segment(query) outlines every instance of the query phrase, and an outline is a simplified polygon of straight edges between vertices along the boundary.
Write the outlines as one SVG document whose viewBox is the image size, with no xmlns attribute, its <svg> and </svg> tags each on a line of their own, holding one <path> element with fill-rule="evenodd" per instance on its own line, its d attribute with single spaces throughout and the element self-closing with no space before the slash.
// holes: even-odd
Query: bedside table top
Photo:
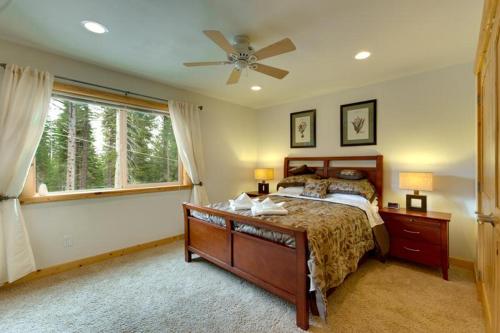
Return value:
<svg viewBox="0 0 500 333">
<path fill-rule="evenodd" d="M 400 215 L 418 217 L 449 222 L 451 219 L 451 213 L 435 212 L 430 211 L 426 212 L 413 211 L 402 208 L 396 209 L 384 207 L 385 208 L 380 209 L 378 213 Z"/>
</svg>

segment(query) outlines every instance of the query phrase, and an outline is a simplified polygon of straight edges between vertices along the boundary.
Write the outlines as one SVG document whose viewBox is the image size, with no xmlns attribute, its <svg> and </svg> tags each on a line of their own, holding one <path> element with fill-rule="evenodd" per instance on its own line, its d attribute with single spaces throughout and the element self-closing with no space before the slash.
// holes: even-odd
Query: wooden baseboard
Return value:
<svg viewBox="0 0 500 333">
<path fill-rule="evenodd" d="M 471 261 L 458 258 L 450 257 L 449 260 L 450 266 L 454 266 L 466 269 L 471 271 L 474 272 L 474 262 Z"/>
<path fill-rule="evenodd" d="M 37 270 L 14 282 L 1 285 L 0 288 L 3 288 L 29 281 L 39 278 L 57 274 L 63 272 L 100 262 L 109 259 L 160 246 L 165 245 L 184 238 L 183 234 L 158 240 L 129 247 L 81 259 Z"/>
</svg>

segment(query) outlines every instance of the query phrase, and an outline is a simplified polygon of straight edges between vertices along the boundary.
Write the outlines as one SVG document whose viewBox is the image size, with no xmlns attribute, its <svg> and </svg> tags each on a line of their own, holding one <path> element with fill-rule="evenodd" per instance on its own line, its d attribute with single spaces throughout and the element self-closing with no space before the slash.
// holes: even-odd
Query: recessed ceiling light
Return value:
<svg viewBox="0 0 500 333">
<path fill-rule="evenodd" d="M 89 31 L 97 34 L 101 34 L 105 33 L 109 31 L 105 26 L 97 22 L 85 20 L 81 22 L 82 26 Z"/>
<path fill-rule="evenodd" d="M 259 91 L 263 88 L 260 86 L 254 85 L 256 86 L 252 86 L 251 89 L 251 90 L 255 91 Z"/>
<path fill-rule="evenodd" d="M 371 56 L 371 53 L 367 51 L 361 51 L 357 53 L 354 58 L 357 60 L 361 60 L 366 59 Z"/>
</svg>

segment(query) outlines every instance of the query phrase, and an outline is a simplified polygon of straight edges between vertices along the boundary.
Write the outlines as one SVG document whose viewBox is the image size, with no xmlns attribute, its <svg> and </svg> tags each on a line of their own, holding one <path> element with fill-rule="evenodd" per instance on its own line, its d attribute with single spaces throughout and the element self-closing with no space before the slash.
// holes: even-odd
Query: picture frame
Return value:
<svg viewBox="0 0 500 333">
<path fill-rule="evenodd" d="M 341 146 L 354 146 L 377 145 L 377 100 L 373 99 L 349 104 L 341 105 L 340 108 L 340 127 Z"/>
<path fill-rule="evenodd" d="M 316 109 L 311 109 L 313 110 L 309 110 L 292 113 L 290 115 L 290 148 L 312 148 L 316 147 Z"/>
<path fill-rule="evenodd" d="M 427 197 L 422 195 L 407 194 L 406 197 L 406 209 L 409 210 L 413 211 L 426 212 L 427 210 Z"/>
</svg>

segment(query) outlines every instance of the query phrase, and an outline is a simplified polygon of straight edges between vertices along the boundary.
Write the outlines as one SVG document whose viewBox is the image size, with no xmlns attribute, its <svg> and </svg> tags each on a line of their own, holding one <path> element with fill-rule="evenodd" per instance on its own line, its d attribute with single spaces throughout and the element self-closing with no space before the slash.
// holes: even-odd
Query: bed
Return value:
<svg viewBox="0 0 500 333">
<path fill-rule="evenodd" d="M 289 193 L 272 195 L 273 200 L 279 200 L 291 213 L 285 217 L 252 217 L 249 212 L 231 211 L 225 203 L 214 204 L 206 207 L 183 203 L 185 226 L 185 260 L 190 263 L 193 253 L 261 287 L 294 304 L 296 308 L 296 325 L 305 330 L 309 329 L 309 311 L 318 315 L 318 305 L 324 304 L 323 314 L 326 309 L 326 292 L 341 283 L 348 274 L 355 270 L 361 257 L 376 247 L 382 257 L 388 250 L 388 237 L 383 224 L 379 224 L 375 227 L 371 224 L 367 208 L 357 205 L 348 196 L 336 195 L 334 200 L 309 200 Z M 379 208 L 383 199 L 383 155 L 371 156 L 307 157 L 286 157 L 284 163 L 284 177 L 288 177 L 298 163 L 306 163 L 317 175 L 326 178 L 335 176 L 339 170 L 348 168 L 362 171 L 374 187 Z M 348 264 L 344 263 L 346 256 L 339 259 L 338 253 L 324 253 L 324 248 L 334 248 L 336 243 L 340 243 L 345 234 L 354 234 L 353 238 L 338 247 L 347 253 L 350 260 Z M 338 226 L 330 230 L 322 227 L 328 223 Z"/>
</svg>

